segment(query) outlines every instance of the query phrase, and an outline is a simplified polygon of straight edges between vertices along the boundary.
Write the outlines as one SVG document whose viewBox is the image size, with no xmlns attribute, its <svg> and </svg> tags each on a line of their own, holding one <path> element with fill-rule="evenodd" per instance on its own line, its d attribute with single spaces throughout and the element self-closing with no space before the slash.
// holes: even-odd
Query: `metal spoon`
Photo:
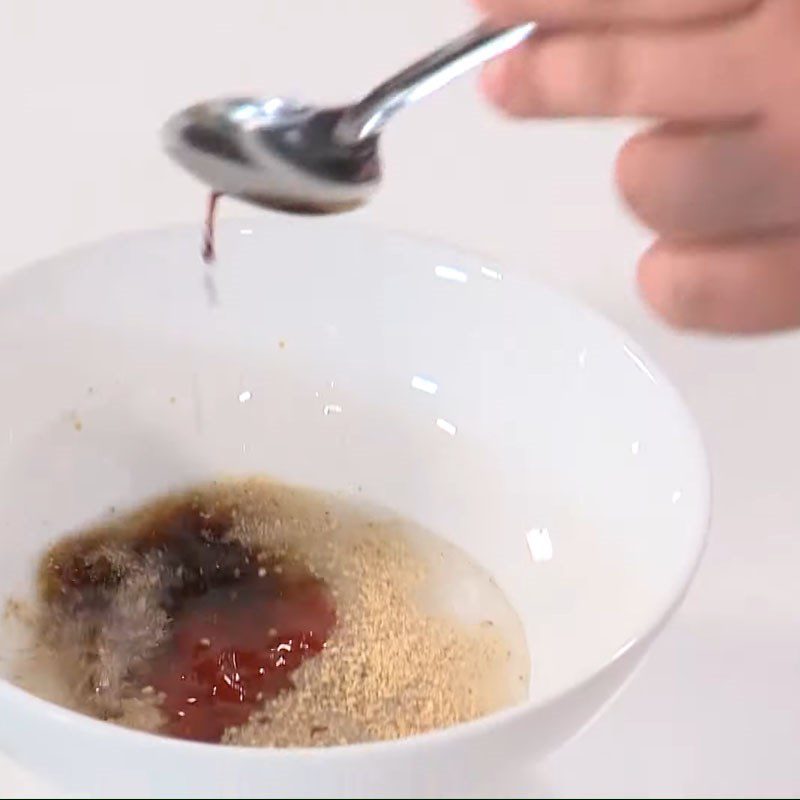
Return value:
<svg viewBox="0 0 800 800">
<path fill-rule="evenodd" d="M 535 29 L 534 22 L 500 30 L 481 25 L 396 74 L 353 105 L 337 108 L 319 108 L 282 98 L 237 97 L 207 101 L 183 110 L 167 121 L 163 136 L 165 148 L 174 160 L 219 194 L 232 195 L 263 206 L 302 213 L 330 213 L 354 208 L 365 203 L 380 184 L 379 134 L 394 114 L 447 84 L 455 78 L 518 45 Z"/>
</svg>

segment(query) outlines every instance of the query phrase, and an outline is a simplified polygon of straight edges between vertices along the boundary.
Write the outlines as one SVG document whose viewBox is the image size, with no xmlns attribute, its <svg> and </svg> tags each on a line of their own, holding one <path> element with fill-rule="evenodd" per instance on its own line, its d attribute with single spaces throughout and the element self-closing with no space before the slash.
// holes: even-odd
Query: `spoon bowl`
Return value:
<svg viewBox="0 0 800 800">
<path fill-rule="evenodd" d="M 334 143 L 331 133 L 344 112 L 340 109 L 319 109 L 284 98 L 238 97 L 208 101 L 183 110 L 169 120 L 163 134 L 165 148 L 174 160 L 217 193 L 235 196 L 261 206 L 303 213 L 329 213 L 353 209 L 365 203 L 378 186 L 381 174 L 376 136 L 350 144 Z"/>
</svg>

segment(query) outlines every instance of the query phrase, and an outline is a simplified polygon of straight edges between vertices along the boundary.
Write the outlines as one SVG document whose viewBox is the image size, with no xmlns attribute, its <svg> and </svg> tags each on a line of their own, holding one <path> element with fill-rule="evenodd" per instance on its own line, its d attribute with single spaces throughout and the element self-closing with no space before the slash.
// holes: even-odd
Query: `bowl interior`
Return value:
<svg viewBox="0 0 800 800">
<path fill-rule="evenodd" d="M 198 230 L 185 228 L 123 236 L 32 266 L 0 285 L 0 591 L 28 593 L 34 564 L 47 543 L 77 526 L 171 488 L 221 475 L 263 473 L 294 483 L 343 493 L 399 512 L 463 547 L 495 576 L 523 620 L 532 660 L 531 698 L 549 698 L 596 671 L 637 637 L 649 632 L 684 589 L 703 545 L 708 497 L 706 466 L 695 430 L 676 394 L 621 333 L 592 314 L 486 260 L 433 244 L 353 228 L 334 220 L 267 219 L 221 225 L 215 273 L 217 301 L 212 306 L 198 254 Z"/>
</svg>

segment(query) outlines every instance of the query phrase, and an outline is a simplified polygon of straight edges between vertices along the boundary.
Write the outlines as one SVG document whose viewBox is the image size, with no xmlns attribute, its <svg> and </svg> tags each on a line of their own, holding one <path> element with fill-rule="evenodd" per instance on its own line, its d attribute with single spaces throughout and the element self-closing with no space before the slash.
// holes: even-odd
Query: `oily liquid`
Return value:
<svg viewBox="0 0 800 800">
<path fill-rule="evenodd" d="M 325 495 L 284 487 L 259 478 L 205 486 L 161 499 L 86 532 L 60 541 L 44 555 L 39 572 L 37 611 L 32 622 L 36 645 L 19 666 L 19 683 L 31 691 L 104 720 L 176 738 L 254 746 L 313 746 L 396 738 L 471 719 L 525 698 L 529 666 L 519 621 L 489 577 L 452 546 L 397 521 L 381 520 Z M 478 598 L 477 617 L 467 622 L 456 618 L 469 597 Z M 454 582 L 452 610 L 435 598 L 450 579 Z"/>
</svg>

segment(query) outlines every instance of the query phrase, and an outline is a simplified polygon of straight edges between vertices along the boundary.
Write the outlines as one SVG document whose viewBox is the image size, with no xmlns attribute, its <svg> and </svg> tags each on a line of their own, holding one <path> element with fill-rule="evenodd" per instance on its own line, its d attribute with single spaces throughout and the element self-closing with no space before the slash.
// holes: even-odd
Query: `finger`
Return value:
<svg viewBox="0 0 800 800">
<path fill-rule="evenodd" d="M 715 130 L 680 129 L 668 124 L 632 138 L 621 151 L 617 166 L 618 182 L 623 195 L 634 212 L 643 222 L 666 238 L 722 238 L 780 230 L 800 223 L 800 145 L 788 141 L 782 142 L 759 125 L 743 129 Z"/>
<path fill-rule="evenodd" d="M 757 111 L 761 102 L 758 77 L 751 51 L 752 25 L 739 22 L 719 26 L 685 29 L 677 32 L 630 31 L 626 32 L 579 30 L 573 31 L 537 33 L 522 45 L 488 65 L 483 76 L 484 89 L 492 101 L 502 109 L 515 116 L 664 117 L 673 119 L 710 120 L 747 115 Z"/>
<path fill-rule="evenodd" d="M 639 269 L 639 282 L 643 295 L 652 307 L 668 322 L 676 327 L 722 333 L 759 333 L 800 327 L 800 235 L 792 237 L 764 239 L 734 246 L 692 247 L 666 243 L 656 244 L 642 259 Z"/>
<path fill-rule="evenodd" d="M 510 23 L 532 20 L 548 23 L 576 23 L 650 22 L 661 23 L 690 22 L 747 14 L 759 4 L 759 0 L 473 0 L 482 14 L 501 23 Z"/>
</svg>

